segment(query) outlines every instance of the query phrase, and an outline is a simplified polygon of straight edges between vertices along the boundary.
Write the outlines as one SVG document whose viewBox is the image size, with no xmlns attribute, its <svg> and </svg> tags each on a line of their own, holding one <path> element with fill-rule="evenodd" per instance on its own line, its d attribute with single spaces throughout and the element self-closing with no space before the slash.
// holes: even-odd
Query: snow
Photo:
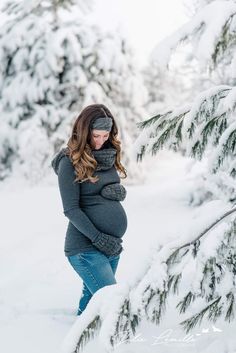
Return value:
<svg viewBox="0 0 236 353">
<path fill-rule="evenodd" d="M 171 55 L 176 49 L 180 42 L 188 40 L 193 43 L 193 51 L 195 55 L 202 67 L 206 67 L 207 62 L 210 61 L 215 49 L 216 44 L 220 39 L 224 27 L 231 16 L 234 17 L 236 10 L 236 5 L 234 1 L 223 1 L 219 0 L 217 1 L 213 1 L 198 11 L 196 15 L 189 21 L 172 34 L 160 42 L 152 51 L 151 58 L 159 63 L 160 66 L 166 66 Z M 193 36 L 197 36 L 194 39 Z"/>
<path fill-rule="evenodd" d="M 227 85 L 214 86 L 197 95 L 191 105 L 188 104 L 162 114 L 157 114 L 149 120 L 145 127 L 140 133 L 132 147 L 132 153 L 140 155 L 154 154 L 161 149 L 166 149 L 177 150 L 186 156 L 194 157 L 196 166 L 192 168 L 199 174 L 199 179 L 195 178 L 197 184 L 201 184 L 193 198 L 193 203 L 197 199 L 202 200 L 212 197 L 227 200 L 234 200 L 235 191 L 233 175 L 235 163 L 234 158 L 235 153 L 234 149 L 235 121 L 235 105 L 233 101 L 235 94 L 234 89 Z M 179 137 L 178 130 L 181 130 L 181 138 Z M 227 98 L 228 106 L 223 102 Z M 196 159 L 201 160 L 200 164 L 196 162 Z"/>
<path fill-rule="evenodd" d="M 135 185 L 127 185 L 127 196 L 123 204 L 128 216 L 128 228 L 124 238 L 124 248 L 116 274 L 117 284 L 103 288 L 93 296 L 85 312 L 77 319 L 75 315 L 80 295 L 82 282 L 65 258 L 63 250 L 67 220 L 63 215 L 61 203 L 55 175 L 51 175 L 47 181 L 37 186 L 27 187 L 23 181 L 14 179 L 0 184 L 1 204 L 0 203 L 1 219 L 0 296 L 0 311 L 1 353 L 45 353 L 72 352 L 79 333 L 91 318 L 94 312 L 98 312 L 105 320 L 100 332 L 85 348 L 83 352 L 90 352 L 96 347 L 97 352 L 103 352 L 107 344 L 109 332 L 113 330 L 112 320 L 122 301 L 129 291 L 140 280 L 138 290 L 142 290 L 150 277 L 153 278 L 153 285 L 157 285 L 165 277 L 165 267 L 157 268 L 173 248 L 195 238 L 203 228 L 225 211 L 229 207 L 221 201 L 216 200 L 198 207 L 189 207 L 189 194 L 194 188 L 194 182 L 188 175 L 190 160 L 176 155 L 170 152 L 162 152 L 149 160 L 151 173 L 145 184 Z M 192 342 L 183 339 L 186 334 L 177 326 L 182 319 L 174 308 L 175 299 L 159 327 L 145 321 L 139 326 L 137 335 L 130 344 L 117 343 L 115 352 L 131 353 L 136 352 L 156 352 L 167 353 L 172 352 L 174 347 L 176 352 L 210 352 L 214 345 L 214 353 L 231 352 L 236 348 L 236 342 L 234 338 L 235 322 L 230 325 L 223 322 L 217 323 L 213 326 L 206 322 L 192 333 Z M 157 266 L 150 272 L 146 271 L 154 260 Z M 137 291 L 132 298 L 137 301 Z"/>
<path fill-rule="evenodd" d="M 212 154 L 210 161 L 209 159 L 210 165 L 210 167 L 213 169 L 217 167 L 217 162 L 223 160 L 224 154 L 225 154 L 227 149 L 227 145 L 231 145 L 234 143 L 234 139 L 236 127 L 236 122 L 234 122 L 230 124 L 228 128 L 225 129 L 220 138 L 217 146 Z"/>
<path fill-rule="evenodd" d="M 1 26 L 0 45 L 0 113 L 2 117 L 0 124 L 0 130 L 4 130 L 4 136 L 0 131 L 0 141 L 4 141 L 4 148 L 0 148 L 0 158 L 4 163 L 4 167 L 0 167 L 0 176 L 1 180 L 8 175 L 16 172 L 15 178 L 20 175 L 31 180 L 32 169 L 34 182 L 40 181 L 48 170 L 51 156 L 54 152 L 58 151 L 62 144 L 67 142 L 70 136 L 71 125 L 80 111 L 87 105 L 101 102 L 107 106 L 115 117 L 124 147 L 124 162 L 130 172 L 130 179 L 137 180 L 142 178 L 134 163 L 130 163 L 129 148 L 136 136 L 136 122 L 140 121 L 146 114 L 144 108 L 147 98 L 147 90 L 144 84 L 142 76 L 138 69 L 133 51 L 125 37 L 114 31 L 106 32 L 95 24 L 88 21 L 89 13 L 84 17 L 79 10 L 82 5 L 82 12 L 93 4 L 90 0 L 84 4 L 80 1 L 74 6 L 58 10 L 58 21 L 57 26 L 53 17 L 54 11 L 45 11 L 45 7 L 52 7 L 52 3 L 48 1 L 41 2 L 37 0 L 31 1 L 29 9 L 27 6 L 28 0 L 20 2 L 10 2 L 10 7 L 15 14 L 11 19 L 7 19 Z M 37 11 L 31 11 L 34 6 L 38 5 Z M 17 133 L 13 132 L 17 127 Z M 31 148 L 26 148 L 30 144 Z"/>
<path fill-rule="evenodd" d="M 220 114 L 220 111 L 227 111 L 231 112 L 235 110 L 236 92 L 236 88 L 234 87 L 232 87 L 231 90 L 225 98 L 225 99 L 220 102 L 219 105 L 218 110 Z"/>
</svg>

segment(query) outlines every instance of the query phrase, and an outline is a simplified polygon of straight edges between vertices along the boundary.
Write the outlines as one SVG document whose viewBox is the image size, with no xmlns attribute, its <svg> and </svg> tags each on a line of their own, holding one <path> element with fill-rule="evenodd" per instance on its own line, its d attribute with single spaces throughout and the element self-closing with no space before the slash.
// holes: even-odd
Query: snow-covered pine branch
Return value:
<svg viewBox="0 0 236 353">
<path fill-rule="evenodd" d="M 236 165 L 235 161 L 236 151 L 236 114 L 235 110 L 236 104 L 236 88 L 228 86 L 216 86 L 203 92 L 197 96 L 191 105 L 181 107 L 163 114 L 159 114 L 138 124 L 139 128 L 142 130 L 133 147 L 137 156 L 137 160 L 142 160 L 143 156 L 148 153 L 154 155 L 163 148 L 181 152 L 185 156 L 196 158 L 198 160 L 205 158 L 207 159 L 208 174 L 222 177 L 222 183 L 229 186 L 231 196 L 236 191 L 234 179 L 236 174 Z"/>
<path fill-rule="evenodd" d="M 176 276 L 176 270 L 181 276 L 179 283 L 178 289 L 182 297 L 185 289 L 185 295 L 183 299 L 179 301 L 178 306 L 180 313 L 185 313 L 193 305 L 195 309 L 191 312 L 191 316 L 180 323 L 188 333 L 192 328 L 201 323 L 205 316 L 210 321 L 216 322 L 221 316 L 226 321 L 231 322 L 235 315 L 235 301 L 236 289 L 235 285 L 236 267 L 235 234 L 236 236 L 236 220 L 235 215 L 230 222 L 225 222 L 212 231 L 206 239 L 194 242 L 191 246 L 187 245 L 187 250 L 185 249 L 179 263 L 180 267 L 175 262 L 173 268 L 174 275 Z M 172 269 L 169 267 L 170 273 Z"/>
<path fill-rule="evenodd" d="M 128 342 L 134 337 L 143 318 L 157 325 L 160 324 L 167 307 L 169 299 L 177 298 L 176 308 L 185 319 L 180 323 L 186 332 L 190 331 L 206 317 L 210 320 L 215 322 L 219 317 L 223 317 L 226 321 L 231 321 L 234 317 L 236 309 L 234 304 L 236 292 L 235 282 L 236 270 L 236 251 L 235 247 L 236 225 L 236 206 L 226 212 L 209 225 L 198 235 L 191 235 L 192 241 L 181 244 L 177 241 L 167 244 L 154 254 L 143 276 L 134 283 L 132 287 L 124 290 L 117 285 L 117 287 L 108 289 L 112 298 L 111 306 L 105 301 L 100 301 L 96 298 L 85 313 L 81 316 L 73 330 L 68 336 L 65 353 L 80 353 L 87 343 L 100 331 L 100 338 L 104 346 L 109 350 L 123 342 Z M 102 289 L 97 297 L 102 298 Z M 191 312 L 190 316 L 187 311 Z"/>
<path fill-rule="evenodd" d="M 156 46 L 152 53 L 152 58 L 162 66 L 167 64 L 172 54 L 180 43 L 191 43 L 193 47 L 193 53 L 202 65 L 215 67 L 223 59 L 232 64 L 232 69 L 235 74 L 235 68 L 236 56 L 235 52 L 236 24 L 236 3 L 232 0 L 227 0 L 223 1 L 217 0 L 200 9 L 192 19 L 173 34 L 166 38 Z"/>
<path fill-rule="evenodd" d="M 23 17 L 28 15 L 31 13 L 44 14 L 49 11 L 52 12 L 62 8 L 69 10 L 73 5 L 76 6 L 76 10 L 80 11 L 84 14 L 88 13 L 88 11 L 92 11 L 94 0 L 90 0 L 86 1 L 86 3 L 82 0 L 49 0 L 45 1 L 37 0 L 30 0 L 32 1 L 26 0 L 16 1 L 12 0 L 8 0 L 3 3 L 1 10 L 11 16 Z"/>
</svg>

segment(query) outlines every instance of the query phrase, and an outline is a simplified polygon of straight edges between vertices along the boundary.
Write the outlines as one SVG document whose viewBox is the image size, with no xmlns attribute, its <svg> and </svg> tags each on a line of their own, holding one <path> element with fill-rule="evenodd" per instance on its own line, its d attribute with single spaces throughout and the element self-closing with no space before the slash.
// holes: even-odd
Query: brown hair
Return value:
<svg viewBox="0 0 236 353">
<path fill-rule="evenodd" d="M 84 108 L 76 119 L 73 125 L 71 137 L 69 139 L 67 145 L 67 152 L 72 162 L 75 169 L 76 175 L 75 181 L 84 182 L 82 181 L 89 180 L 94 183 L 99 180 L 98 176 L 94 177 L 93 174 L 97 165 L 97 162 L 93 156 L 91 150 L 91 124 L 97 117 L 101 116 L 105 116 L 110 117 L 113 121 L 112 129 L 109 134 L 109 139 L 105 143 L 109 141 L 112 145 L 117 151 L 114 165 L 118 171 L 123 175 L 119 176 L 122 178 L 126 178 L 127 176 L 126 170 L 123 166 L 120 161 L 121 155 L 121 143 L 117 137 L 118 133 L 118 129 L 115 121 L 113 116 L 109 110 L 105 105 L 101 104 L 91 104 Z"/>
</svg>

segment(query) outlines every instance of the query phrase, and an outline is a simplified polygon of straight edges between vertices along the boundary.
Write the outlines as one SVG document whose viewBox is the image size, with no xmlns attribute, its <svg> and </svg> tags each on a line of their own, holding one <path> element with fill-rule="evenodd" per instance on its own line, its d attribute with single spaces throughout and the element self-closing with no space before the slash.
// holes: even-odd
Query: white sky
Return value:
<svg viewBox="0 0 236 353">
<path fill-rule="evenodd" d="M 165 37 L 173 32 L 188 20 L 187 11 L 183 4 L 183 0 L 94 0 L 95 6 L 95 14 L 96 22 L 101 25 L 106 29 L 123 28 L 122 33 L 126 35 L 130 40 L 131 44 L 137 52 L 137 59 L 140 65 L 144 65 L 151 51 L 156 44 Z"/>
<path fill-rule="evenodd" d="M 190 5 L 194 0 L 92 0 L 94 5 L 93 8 L 94 10 L 93 15 L 89 15 L 90 18 L 95 20 L 97 24 L 108 30 L 114 29 L 122 33 L 130 42 L 130 43 L 136 51 L 137 55 L 136 59 L 141 66 L 145 64 L 149 54 L 156 44 L 165 37 L 172 33 L 188 20 L 187 14 L 187 10 L 183 3 L 184 1 Z M 4 16 L 0 13 L 1 21 Z M 0 0 L 1 4 L 6 0 Z"/>
</svg>

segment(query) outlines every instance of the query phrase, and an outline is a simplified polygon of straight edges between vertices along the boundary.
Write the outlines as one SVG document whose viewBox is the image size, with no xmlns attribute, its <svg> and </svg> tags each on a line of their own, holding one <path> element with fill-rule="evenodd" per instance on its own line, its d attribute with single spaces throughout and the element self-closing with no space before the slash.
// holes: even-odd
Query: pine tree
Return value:
<svg viewBox="0 0 236 353">
<path fill-rule="evenodd" d="M 23 176 L 33 183 L 38 182 L 51 171 L 50 162 L 52 157 L 68 139 L 73 122 L 81 109 L 88 104 L 103 102 L 114 112 L 120 132 L 124 154 L 123 159 L 129 173 L 130 180 L 138 179 L 140 172 L 127 147 L 137 136 L 136 122 L 141 120 L 144 113 L 143 106 L 145 95 L 141 75 L 137 74 L 131 50 L 120 35 L 102 32 L 98 27 L 89 23 L 86 18 L 85 13 L 91 11 L 91 2 L 63 0 L 48 0 L 41 2 L 37 0 L 8 1 L 4 9 L 8 16 L 1 27 L 0 36 L 0 110 L 1 114 L 0 139 L 0 181 L 10 177 Z M 139 96 L 134 95 L 139 90 Z"/>
<path fill-rule="evenodd" d="M 211 87 L 197 96 L 192 103 L 167 112 L 158 114 L 140 123 L 139 127 L 143 130 L 136 142 L 137 159 L 141 161 L 146 153 L 154 155 L 161 149 L 166 148 L 203 162 L 205 166 L 202 177 L 204 181 L 205 193 L 212 199 L 220 199 L 226 201 L 229 205 L 234 206 L 236 199 L 235 177 L 236 135 L 235 109 L 236 105 L 236 87 L 227 85 L 220 85 Z M 206 316 L 211 320 L 216 321 L 220 316 L 229 321 L 233 319 L 235 314 L 235 265 L 236 253 L 234 244 L 236 233 L 235 206 L 228 212 L 234 214 L 230 219 L 223 216 L 224 224 L 210 232 L 205 240 L 205 244 L 212 235 L 215 244 L 212 251 L 204 251 L 204 243 L 202 235 L 206 236 L 207 230 L 186 246 L 192 245 L 192 255 L 188 255 L 190 249 L 183 245 L 167 260 L 168 270 L 173 258 L 173 269 L 177 276 L 174 280 L 179 281 L 178 273 L 183 278 L 183 268 L 178 269 L 183 257 L 190 256 L 183 262 L 189 266 L 196 265 L 193 261 L 193 256 L 198 264 L 196 268 L 197 272 L 194 288 L 183 296 L 183 289 L 181 293 L 182 299 L 178 306 L 182 314 L 197 298 L 201 298 L 196 314 L 182 323 L 188 332 Z M 230 65 L 231 73 L 234 73 L 235 53 L 235 33 L 236 3 L 232 1 L 213 1 L 198 12 L 190 23 L 185 25 L 165 43 L 156 48 L 156 54 L 162 50 L 164 63 L 169 54 L 177 45 L 181 41 L 194 41 L 194 52 L 202 64 L 206 64 L 212 73 L 220 68 L 226 73 L 225 66 Z M 218 18 L 213 20 L 212 13 L 221 14 Z M 157 62 L 160 57 L 156 56 Z M 189 283 L 186 279 L 184 283 Z"/>
<path fill-rule="evenodd" d="M 197 161 L 206 161 L 207 171 L 205 175 L 206 188 L 211 194 L 211 198 L 220 198 L 226 200 L 229 208 L 211 224 L 207 228 L 203 225 L 201 234 L 189 235 L 189 241 L 180 245 L 178 241 L 157 249 L 143 277 L 124 293 L 123 299 L 119 299 L 118 303 L 114 302 L 114 311 L 102 319 L 98 315 L 86 322 L 88 328 L 79 333 L 75 352 L 79 352 L 84 345 L 92 336 L 88 330 L 91 326 L 93 335 L 99 330 L 109 327 L 109 333 L 103 343 L 108 348 L 113 348 L 115 344 L 133 337 L 141 321 L 145 318 L 156 324 L 160 323 L 164 314 L 169 297 L 178 296 L 178 302 L 176 308 L 184 318 L 180 323 L 185 331 L 189 332 L 204 320 L 215 322 L 220 318 L 230 323 L 234 318 L 236 311 L 235 303 L 236 287 L 236 251 L 235 247 L 236 225 L 236 209 L 235 205 L 236 195 L 235 179 L 236 173 L 235 165 L 236 129 L 235 117 L 236 99 L 236 88 L 228 85 L 220 85 L 205 90 L 194 99 L 192 103 L 175 109 L 160 113 L 138 124 L 143 130 L 136 141 L 134 148 L 137 154 L 137 160 L 141 161 L 148 152 L 154 155 L 163 148 L 170 149 L 185 156 L 190 156 Z M 193 19 L 174 35 L 160 45 L 156 50 L 156 59 L 165 63 L 170 53 L 181 40 L 191 40 L 195 45 L 195 54 L 213 70 L 219 65 L 225 65 L 225 55 L 230 63 L 234 63 L 235 29 L 236 5 L 234 1 L 214 1 L 199 11 Z M 219 15 L 217 20 L 212 15 L 216 10 Z M 214 32 L 210 24 L 214 25 Z"/>
</svg>

